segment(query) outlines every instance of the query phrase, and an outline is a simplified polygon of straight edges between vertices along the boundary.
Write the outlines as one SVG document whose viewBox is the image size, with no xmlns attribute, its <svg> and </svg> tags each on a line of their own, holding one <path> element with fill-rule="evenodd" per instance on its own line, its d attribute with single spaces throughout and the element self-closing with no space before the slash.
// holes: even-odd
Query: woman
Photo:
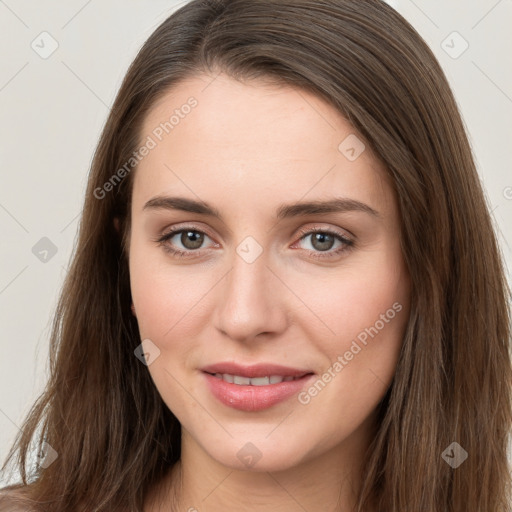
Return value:
<svg viewBox="0 0 512 512">
<path fill-rule="evenodd" d="M 101 511 L 225 510 L 482 511 L 509 511 L 510 489 L 507 450 L 511 421 L 510 319 L 507 307 L 508 292 L 496 239 L 461 118 L 444 74 L 424 41 L 402 17 L 381 1 L 331 0 L 193 0 L 168 18 L 146 42 L 125 77 L 100 140 L 91 170 L 76 250 L 56 315 L 52 337 L 50 381 L 30 414 L 5 466 L 17 456 L 22 482 L 4 492 L 4 508 L 56 512 Z M 35 465 L 28 458 L 34 442 L 40 447 Z"/>
</svg>

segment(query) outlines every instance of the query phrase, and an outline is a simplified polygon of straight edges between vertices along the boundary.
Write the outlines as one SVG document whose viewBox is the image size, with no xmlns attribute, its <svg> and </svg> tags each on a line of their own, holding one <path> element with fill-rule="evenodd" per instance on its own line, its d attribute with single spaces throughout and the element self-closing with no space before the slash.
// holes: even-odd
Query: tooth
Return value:
<svg viewBox="0 0 512 512">
<path fill-rule="evenodd" d="M 234 378 L 234 384 L 245 385 L 250 385 L 251 379 L 249 378 L 235 375 Z"/>
<path fill-rule="evenodd" d="M 291 376 L 287 376 L 285 377 L 277 375 L 268 376 L 253 378 L 251 378 L 229 374 L 214 373 L 214 376 L 223 380 L 229 383 L 233 383 L 239 385 L 246 385 L 263 386 L 271 384 L 275 384 L 283 382 L 287 382 L 295 380 L 295 377 Z"/>
<path fill-rule="evenodd" d="M 271 382 L 269 382 L 269 377 L 261 377 L 259 378 L 251 378 L 251 385 L 256 386 L 260 386 L 267 385 Z"/>
</svg>

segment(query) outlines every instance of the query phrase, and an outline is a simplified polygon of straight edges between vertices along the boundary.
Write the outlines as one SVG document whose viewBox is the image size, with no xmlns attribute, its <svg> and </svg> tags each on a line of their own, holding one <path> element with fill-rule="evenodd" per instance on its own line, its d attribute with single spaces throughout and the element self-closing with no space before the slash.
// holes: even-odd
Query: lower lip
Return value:
<svg viewBox="0 0 512 512">
<path fill-rule="evenodd" d="M 203 372 L 206 378 L 207 383 L 213 395 L 221 402 L 226 405 L 235 409 L 250 412 L 264 410 L 291 397 L 299 392 L 314 375 L 310 374 L 295 380 L 261 386 L 244 385 L 232 384 L 210 374 Z"/>
</svg>

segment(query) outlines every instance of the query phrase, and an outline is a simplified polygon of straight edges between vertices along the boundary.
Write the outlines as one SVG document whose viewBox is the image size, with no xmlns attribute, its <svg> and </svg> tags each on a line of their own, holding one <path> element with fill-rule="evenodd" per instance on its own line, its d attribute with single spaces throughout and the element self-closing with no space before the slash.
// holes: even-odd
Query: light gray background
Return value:
<svg viewBox="0 0 512 512">
<path fill-rule="evenodd" d="M 0 0 L 0 227 L 1 231 L 0 264 L 1 365 L 0 370 L 0 456 L 2 462 L 27 411 L 42 389 L 46 374 L 50 320 L 71 252 L 84 193 L 86 177 L 100 132 L 123 76 L 141 44 L 164 19 L 183 2 L 156 0 L 70 0 L 66 2 L 27 0 Z M 391 4 L 414 25 L 435 52 L 451 83 L 468 129 L 478 166 L 493 213 L 508 268 L 512 258 L 510 243 L 512 236 L 512 68 L 510 58 L 512 47 L 512 0 L 389 0 Z M 42 237 L 48 237 L 57 249 L 56 255 L 37 256 L 31 250 Z M 44 55 L 57 43 L 58 47 L 50 56 Z M 465 45 L 470 46 L 459 56 Z"/>
</svg>

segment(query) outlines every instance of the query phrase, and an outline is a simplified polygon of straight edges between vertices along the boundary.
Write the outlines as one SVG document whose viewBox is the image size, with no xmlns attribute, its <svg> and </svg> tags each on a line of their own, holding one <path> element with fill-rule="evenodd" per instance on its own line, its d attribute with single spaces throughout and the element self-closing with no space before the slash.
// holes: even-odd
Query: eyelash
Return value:
<svg viewBox="0 0 512 512">
<path fill-rule="evenodd" d="M 343 235 L 335 231 L 327 229 L 315 228 L 309 229 L 301 229 L 299 233 L 300 236 L 299 241 L 308 236 L 313 235 L 318 233 L 330 235 L 342 242 L 342 246 L 336 250 L 332 251 L 310 251 L 314 259 L 325 259 L 332 258 L 351 249 L 354 245 L 354 241 Z M 202 250 L 192 250 L 184 251 L 172 248 L 167 242 L 176 235 L 188 231 L 202 234 L 209 236 L 208 234 L 192 226 L 181 227 L 173 229 L 162 235 L 154 240 L 157 244 L 163 246 L 164 250 L 169 253 L 178 258 L 194 258 Z"/>
</svg>

